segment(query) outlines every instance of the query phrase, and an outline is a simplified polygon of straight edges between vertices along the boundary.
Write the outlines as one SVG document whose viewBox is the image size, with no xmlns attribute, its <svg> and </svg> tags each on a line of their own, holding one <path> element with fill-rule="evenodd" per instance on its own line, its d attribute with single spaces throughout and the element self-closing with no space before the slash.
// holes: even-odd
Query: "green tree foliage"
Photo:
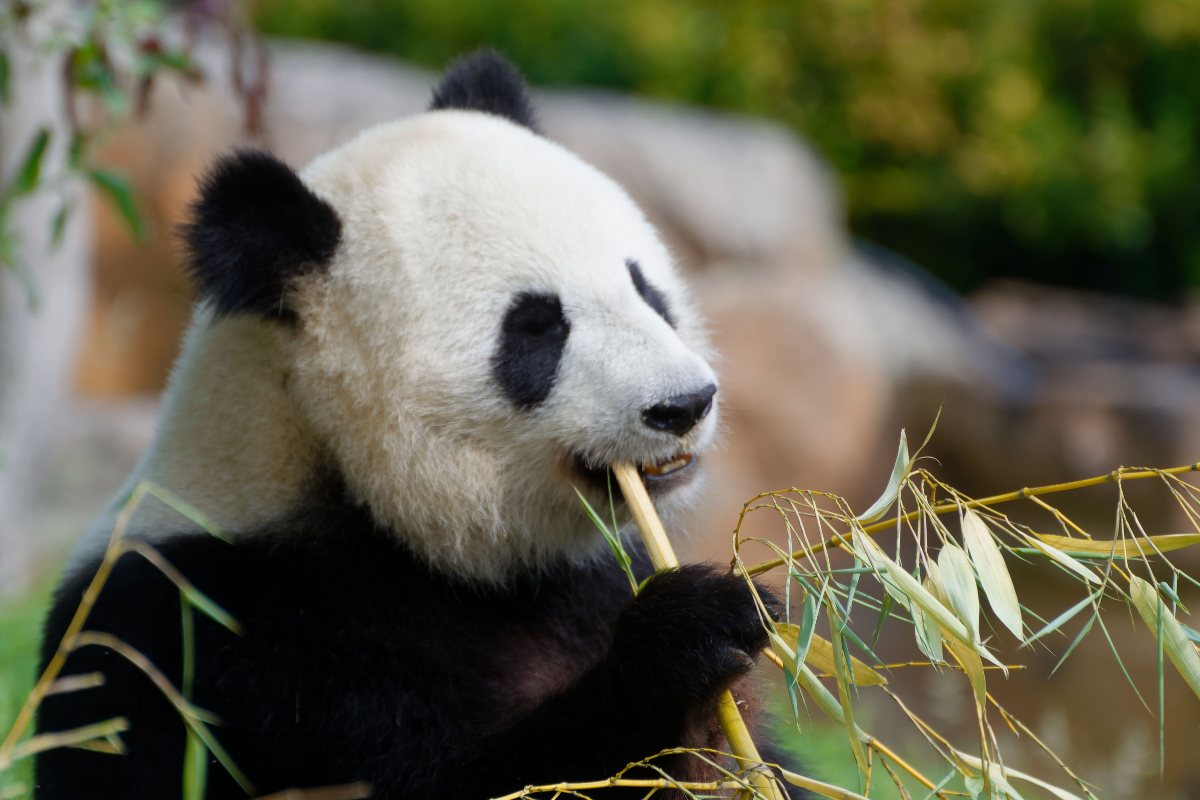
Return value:
<svg viewBox="0 0 1200 800">
<path fill-rule="evenodd" d="M 1006 274 L 1152 296 L 1170 296 L 1200 281 L 1200 3 L 1195 0 L 807 0 L 803 2 L 666 0 L 260 0 L 256 20 L 269 33 L 339 40 L 441 68 L 451 57 L 481 44 L 495 44 L 521 65 L 531 80 L 547 85 L 582 84 L 604 86 L 780 119 L 808 136 L 843 176 L 854 232 L 911 256 L 963 291 L 992 275 Z"/>
</svg>

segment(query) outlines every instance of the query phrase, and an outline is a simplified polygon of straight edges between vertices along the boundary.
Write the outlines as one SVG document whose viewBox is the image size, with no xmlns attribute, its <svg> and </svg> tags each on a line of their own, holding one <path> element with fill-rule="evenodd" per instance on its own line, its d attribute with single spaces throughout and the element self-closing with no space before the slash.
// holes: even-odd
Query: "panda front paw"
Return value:
<svg viewBox="0 0 1200 800">
<path fill-rule="evenodd" d="M 629 602 L 618 616 L 612 653 L 613 662 L 627 688 L 658 705 L 675 705 L 682 708 L 714 700 L 721 691 L 753 666 L 753 656 L 767 644 L 767 635 L 750 590 L 743 579 L 719 572 L 712 566 L 699 563 L 653 576 L 638 596 Z M 771 592 L 756 583 L 757 591 L 771 615 L 777 618 L 783 608 Z"/>
</svg>

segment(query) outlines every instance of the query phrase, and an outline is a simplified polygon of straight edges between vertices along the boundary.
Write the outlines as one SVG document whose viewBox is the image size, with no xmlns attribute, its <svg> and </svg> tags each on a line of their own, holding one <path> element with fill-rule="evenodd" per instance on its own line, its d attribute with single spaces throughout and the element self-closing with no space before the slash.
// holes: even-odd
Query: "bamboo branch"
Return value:
<svg viewBox="0 0 1200 800">
<path fill-rule="evenodd" d="M 630 464 L 617 464 L 612 469 L 632 515 L 641 533 L 655 570 L 677 568 L 679 563 L 636 468 Z M 726 691 L 721 696 L 718 708 L 718 721 L 733 753 L 744 769 L 751 769 L 763 763 L 730 691 Z M 785 800 L 767 774 L 759 772 L 749 776 L 750 782 L 758 793 L 771 800 Z"/>
<path fill-rule="evenodd" d="M 1156 470 L 1136 468 L 1129 469 L 1123 468 L 1104 475 L 1078 481 L 1029 488 L 981 499 L 965 501 L 948 501 L 931 507 L 932 513 L 939 515 L 964 508 L 974 508 L 990 506 L 1021 499 L 1029 499 L 1041 495 L 1072 490 L 1122 480 L 1131 480 L 1200 471 L 1200 462 L 1164 470 Z M 895 519 L 891 519 L 861 528 L 861 533 L 872 534 L 892 528 L 901 523 L 910 521 L 919 516 L 922 510 L 915 510 Z M 832 547 L 842 546 L 845 541 L 842 535 L 836 535 L 812 547 L 794 551 L 790 556 L 794 559 L 804 558 Z M 745 569 L 745 575 L 755 576 L 783 565 L 787 561 L 781 557 Z M 751 500 L 747 505 L 772 494 L 764 493 Z"/>
</svg>

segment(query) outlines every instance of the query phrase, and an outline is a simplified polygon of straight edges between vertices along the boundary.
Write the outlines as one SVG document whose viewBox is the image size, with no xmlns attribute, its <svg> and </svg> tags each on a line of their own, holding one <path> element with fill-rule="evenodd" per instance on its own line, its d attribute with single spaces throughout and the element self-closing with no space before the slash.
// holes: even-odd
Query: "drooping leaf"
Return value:
<svg viewBox="0 0 1200 800">
<path fill-rule="evenodd" d="M 1085 608 L 1091 604 L 1098 594 L 1091 594 L 1063 613 L 1050 622 L 1038 632 L 1021 643 L 1020 647 L 1024 647 L 1030 644 L 1046 635 L 1055 631 Z"/>
<path fill-rule="evenodd" d="M 1157 634 L 1161 619 L 1162 634 L 1160 641 L 1167 654 L 1191 689 L 1200 697 L 1200 655 L 1174 616 L 1168 613 L 1153 586 L 1135 575 L 1130 575 L 1130 594 L 1139 613 L 1149 628 Z M 1162 614 L 1158 613 L 1162 604 Z"/>
<path fill-rule="evenodd" d="M 857 518 L 860 522 L 867 523 L 874 522 L 887 513 L 894 503 L 899 493 L 901 485 L 909 467 L 910 461 L 905 431 L 901 431 L 899 449 L 887 487 L 877 501 L 865 512 Z"/>
<path fill-rule="evenodd" d="M 975 642 L 980 640 L 979 625 L 979 600 L 975 574 L 966 553 L 954 543 L 947 542 L 942 548 L 937 561 L 942 584 L 951 607 L 960 620 L 965 624 Z"/>
<path fill-rule="evenodd" d="M 20 197 L 33 191 L 38 185 L 42 163 L 50 138 L 50 129 L 42 127 L 37 131 L 23 159 L 15 177 L 6 194 L 10 198 Z"/>
<path fill-rule="evenodd" d="M 61 243 L 65 229 L 72 207 L 70 200 L 64 200 L 52 222 L 51 231 L 51 245 L 56 246 Z"/>
<path fill-rule="evenodd" d="M 962 521 L 962 530 L 964 542 L 990 605 L 999 620 L 1019 639 L 1024 638 L 1020 607 L 1014 586 L 1000 550 L 982 519 L 971 509 L 965 509 Z"/>
<path fill-rule="evenodd" d="M 1200 543 L 1200 534 L 1174 534 L 1149 537 L 1153 543 L 1153 547 L 1143 539 L 1105 540 L 1094 540 L 1040 534 L 1036 537 L 1042 542 L 1064 552 L 1071 553 L 1085 553 L 1107 556 L 1111 553 L 1118 557 L 1135 557 L 1139 555 L 1154 554 L 1155 548 L 1163 553 Z"/>
<path fill-rule="evenodd" d="M 915 623 L 915 634 L 918 646 L 930 661 L 934 663 L 944 663 L 942 644 L 941 626 L 932 614 L 924 614 L 919 607 L 912 609 Z M 927 577 L 923 585 L 931 595 L 936 595 L 936 588 L 931 579 Z"/>
<path fill-rule="evenodd" d="M 8 104 L 10 99 L 9 83 L 10 75 L 10 63 L 6 51 L 0 50 L 0 103 Z"/>
<path fill-rule="evenodd" d="M 139 210 L 132 185 L 126 178 L 115 172 L 103 169 L 92 169 L 87 173 L 90 180 L 108 199 L 126 224 L 136 241 L 142 242 L 148 238 L 148 228 Z"/>
<path fill-rule="evenodd" d="M 1033 784 L 1045 789 L 1063 800 L 1083 800 L 1080 797 L 1025 773 L 1007 767 L 1004 772 L 1011 778 L 1017 778 Z M 955 750 L 955 754 L 966 763 L 977 769 L 982 769 L 982 762 L 978 757 L 972 756 L 961 751 Z M 998 772 L 999 768 L 992 764 L 993 776 Z"/>
<path fill-rule="evenodd" d="M 1098 585 L 1102 583 L 1100 577 L 1093 571 L 1062 551 L 1034 537 L 1024 534 L 1024 538 L 1036 549 L 1060 564 L 1079 575 L 1089 582 Z"/>
<path fill-rule="evenodd" d="M 788 782 L 822 796 L 836 800 L 869 800 L 864 796 L 845 789 L 794 773 L 787 770 L 781 769 L 783 776 Z"/>
<path fill-rule="evenodd" d="M 869 774 L 869 769 L 865 752 L 862 747 L 853 718 L 852 701 L 850 689 L 850 671 L 847 663 L 844 641 L 841 635 L 842 621 L 836 614 L 831 601 L 827 603 L 828 617 L 832 639 L 834 670 L 840 704 L 843 714 L 843 720 L 855 759 L 863 774 Z"/>
<path fill-rule="evenodd" d="M 972 650 L 956 640 L 949 639 L 948 646 L 956 659 L 964 669 L 973 690 L 978 712 L 986 708 L 986 678 L 980 657 Z"/>
<path fill-rule="evenodd" d="M 932 615 L 946 634 L 961 641 L 984 658 L 1006 670 L 1004 666 L 984 647 L 972 639 L 964 624 L 944 605 L 900 566 L 885 555 L 876 543 L 856 529 L 854 533 L 855 547 L 866 560 L 873 565 L 890 580 L 907 605 L 910 600 L 912 607 L 919 607 L 922 613 Z M 889 593 L 894 591 L 885 581 Z"/>
</svg>

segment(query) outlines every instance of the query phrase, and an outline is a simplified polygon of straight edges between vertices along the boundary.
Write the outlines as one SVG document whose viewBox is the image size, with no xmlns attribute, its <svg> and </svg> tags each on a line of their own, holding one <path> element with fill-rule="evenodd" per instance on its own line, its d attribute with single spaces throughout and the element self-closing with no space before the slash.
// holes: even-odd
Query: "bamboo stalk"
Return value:
<svg viewBox="0 0 1200 800">
<path fill-rule="evenodd" d="M 932 512 L 939 515 L 963 508 L 973 508 L 990 506 L 1021 499 L 1033 499 L 1040 495 L 1066 491 L 1123 480 L 1132 480 L 1200 471 L 1200 462 L 1164 470 L 1140 469 L 1119 469 L 1104 475 L 1082 480 L 1033 488 L 1024 488 L 1020 490 L 990 497 L 962 502 L 949 501 L 933 506 Z M 792 559 L 801 559 L 835 546 L 843 546 L 844 536 L 835 534 L 831 538 L 808 549 L 795 550 L 791 555 Z M 871 534 L 895 527 L 899 524 L 916 518 L 921 512 L 917 510 L 903 515 L 898 520 L 894 518 L 863 527 L 862 533 Z M 745 569 L 745 574 L 753 577 L 785 564 L 784 558 L 777 558 Z M 743 518 L 752 502 L 774 493 L 764 493 L 749 501 L 743 511 Z"/>
<path fill-rule="evenodd" d="M 642 536 L 653 565 L 657 571 L 679 567 L 679 562 L 636 468 L 630 464 L 618 464 L 612 468 L 627 504 Z M 731 692 L 727 691 L 722 694 L 718 708 L 718 721 L 733 754 L 745 770 L 763 765 L 762 759 L 741 716 Z M 769 800 L 786 800 L 767 774 L 757 772 L 748 775 L 751 786 Z"/>
</svg>

